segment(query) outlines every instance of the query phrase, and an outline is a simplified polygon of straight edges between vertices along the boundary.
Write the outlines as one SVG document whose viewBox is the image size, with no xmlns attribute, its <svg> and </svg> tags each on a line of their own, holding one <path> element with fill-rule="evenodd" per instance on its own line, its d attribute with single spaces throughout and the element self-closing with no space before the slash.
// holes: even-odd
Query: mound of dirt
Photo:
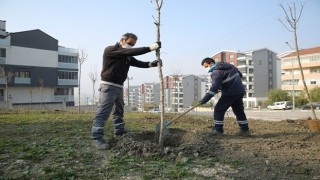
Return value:
<svg viewBox="0 0 320 180">
<path fill-rule="evenodd" d="M 208 157 L 215 156 L 215 149 L 217 149 L 216 143 L 214 141 L 208 142 L 207 138 L 209 134 L 207 133 L 200 133 L 190 132 L 183 130 L 175 128 L 171 128 L 168 136 L 166 137 L 165 142 L 163 147 L 158 145 L 158 137 L 155 137 L 155 133 L 150 131 L 146 131 L 135 133 L 128 133 L 118 140 L 113 139 L 113 146 L 118 150 L 121 155 L 133 155 L 146 157 L 155 156 L 167 156 L 171 158 L 182 157 L 197 157 L 201 156 L 204 157 Z"/>
</svg>

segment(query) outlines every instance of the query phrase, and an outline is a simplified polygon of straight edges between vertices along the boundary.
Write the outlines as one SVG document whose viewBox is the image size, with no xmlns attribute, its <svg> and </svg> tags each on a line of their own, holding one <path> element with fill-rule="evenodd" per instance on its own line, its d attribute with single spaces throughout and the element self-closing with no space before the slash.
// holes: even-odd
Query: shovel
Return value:
<svg viewBox="0 0 320 180">
<path fill-rule="evenodd" d="M 167 127 L 173 123 L 175 121 L 189 112 L 200 105 L 202 104 L 199 103 L 194 106 L 190 108 L 177 117 L 175 118 L 171 121 L 165 122 L 164 125 L 163 131 L 163 135 L 166 136 L 169 134 L 169 131 Z M 156 126 L 156 130 L 155 133 L 158 134 L 160 133 L 160 129 L 161 125 L 159 122 Z"/>
</svg>

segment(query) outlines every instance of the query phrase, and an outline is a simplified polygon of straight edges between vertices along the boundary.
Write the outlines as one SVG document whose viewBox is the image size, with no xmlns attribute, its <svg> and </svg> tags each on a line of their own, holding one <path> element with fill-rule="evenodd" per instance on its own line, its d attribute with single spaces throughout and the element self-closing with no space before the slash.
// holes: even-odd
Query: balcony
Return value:
<svg viewBox="0 0 320 180">
<path fill-rule="evenodd" d="M 15 84 L 31 84 L 31 79 L 29 78 L 23 78 L 15 77 L 14 80 Z"/>
<path fill-rule="evenodd" d="M 71 69 L 79 70 L 78 69 L 78 64 L 72 63 L 66 63 L 58 62 L 58 68 Z"/>
<path fill-rule="evenodd" d="M 0 64 L 6 64 L 6 58 L 0 57 Z"/>
<path fill-rule="evenodd" d="M 10 46 L 10 42 L 9 38 L 4 38 L 6 39 L 0 39 L 0 46 Z"/>
<path fill-rule="evenodd" d="M 78 80 L 74 79 L 58 79 L 58 85 L 65 85 L 74 86 L 78 86 Z"/>
<path fill-rule="evenodd" d="M 69 48 L 63 47 L 59 46 L 61 47 L 58 47 L 58 52 L 60 53 L 69 54 L 73 54 L 73 55 L 78 53 L 78 49 Z"/>
<path fill-rule="evenodd" d="M 74 101 L 74 96 L 72 95 L 55 95 L 54 97 L 54 101 L 57 102 L 72 101 Z"/>
</svg>

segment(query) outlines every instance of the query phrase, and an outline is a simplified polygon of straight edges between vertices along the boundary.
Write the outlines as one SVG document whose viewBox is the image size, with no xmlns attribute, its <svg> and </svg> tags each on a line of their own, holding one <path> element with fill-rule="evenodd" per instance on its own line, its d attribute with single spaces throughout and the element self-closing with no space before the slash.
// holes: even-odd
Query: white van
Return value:
<svg viewBox="0 0 320 180">
<path fill-rule="evenodd" d="M 272 110 L 283 110 L 292 109 L 293 105 L 291 101 L 278 101 L 280 102 L 275 102 L 271 105 L 267 106 L 267 109 Z"/>
</svg>

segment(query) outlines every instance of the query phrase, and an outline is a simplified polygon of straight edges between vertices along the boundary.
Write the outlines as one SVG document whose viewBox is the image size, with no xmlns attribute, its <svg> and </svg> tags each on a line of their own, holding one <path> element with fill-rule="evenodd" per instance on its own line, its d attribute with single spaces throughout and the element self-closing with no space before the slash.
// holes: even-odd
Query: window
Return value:
<svg viewBox="0 0 320 180">
<path fill-rule="evenodd" d="M 54 95 L 68 95 L 68 93 L 69 89 L 67 88 L 56 88 L 54 91 Z"/>
<path fill-rule="evenodd" d="M 30 78 L 30 72 L 28 71 L 16 71 L 15 73 L 15 77 L 22 78 Z"/>
<path fill-rule="evenodd" d="M 316 81 L 315 80 L 311 80 L 310 83 L 311 84 L 316 84 Z"/>
<path fill-rule="evenodd" d="M 67 63 L 72 63 L 77 64 L 77 57 L 75 56 L 69 56 L 63 55 L 59 55 L 58 58 L 58 62 Z"/>
<path fill-rule="evenodd" d="M 69 71 L 58 71 L 58 78 L 61 79 L 70 79 L 75 80 L 73 79 L 78 79 L 78 75 L 77 77 L 78 73 L 77 72 Z"/>
<path fill-rule="evenodd" d="M 232 61 L 234 57 L 234 55 L 233 54 L 229 55 L 230 62 L 231 61 Z"/>
<path fill-rule="evenodd" d="M 311 68 L 310 70 L 310 74 L 316 73 L 320 73 L 320 68 L 318 67 L 316 68 Z"/>
<path fill-rule="evenodd" d="M 0 58 L 6 58 L 6 49 L 4 48 L 0 48 Z"/>
</svg>

